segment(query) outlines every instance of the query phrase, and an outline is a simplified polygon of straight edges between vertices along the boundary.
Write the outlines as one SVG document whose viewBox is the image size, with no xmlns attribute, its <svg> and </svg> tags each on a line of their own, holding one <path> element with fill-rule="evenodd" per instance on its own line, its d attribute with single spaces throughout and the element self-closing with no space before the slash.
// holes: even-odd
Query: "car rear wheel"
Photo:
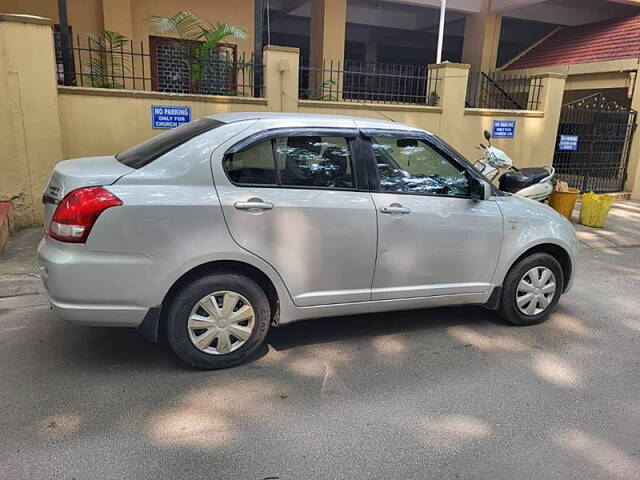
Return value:
<svg viewBox="0 0 640 480">
<path fill-rule="evenodd" d="M 556 305 L 564 289 L 564 281 L 562 269 L 558 261 L 551 255 L 544 253 L 536 253 L 524 258 L 514 265 L 504 280 L 499 311 L 504 319 L 516 325 L 532 325 L 545 321 Z"/>
<path fill-rule="evenodd" d="M 184 361 L 193 366 L 206 369 L 215 369 L 226 368 L 243 362 L 255 352 L 264 341 L 270 325 L 270 309 L 268 300 L 262 289 L 252 279 L 233 273 L 218 273 L 199 278 L 184 286 L 170 302 L 167 314 L 167 338 L 174 352 Z"/>
</svg>

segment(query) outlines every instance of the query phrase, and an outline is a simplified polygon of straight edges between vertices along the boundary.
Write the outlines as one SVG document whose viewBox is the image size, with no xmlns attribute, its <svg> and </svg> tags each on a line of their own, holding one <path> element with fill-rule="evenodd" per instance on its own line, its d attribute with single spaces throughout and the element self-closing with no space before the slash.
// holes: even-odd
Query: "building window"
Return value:
<svg viewBox="0 0 640 480">
<path fill-rule="evenodd" d="M 229 95 L 236 91 L 236 82 L 237 46 L 229 44 L 219 44 L 207 60 L 205 64 L 199 65 L 195 59 L 194 52 L 200 42 L 161 37 L 149 36 L 150 46 L 152 82 L 153 90 L 162 92 L 212 94 L 217 95 Z"/>
</svg>

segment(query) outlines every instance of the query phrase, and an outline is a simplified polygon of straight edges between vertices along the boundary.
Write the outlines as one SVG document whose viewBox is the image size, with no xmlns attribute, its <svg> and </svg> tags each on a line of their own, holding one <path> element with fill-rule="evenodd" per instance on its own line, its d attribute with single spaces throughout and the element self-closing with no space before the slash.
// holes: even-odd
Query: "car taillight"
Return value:
<svg viewBox="0 0 640 480">
<path fill-rule="evenodd" d="M 117 197 L 102 187 L 96 186 L 79 188 L 66 195 L 59 204 L 53 216 L 48 232 L 51 237 L 62 242 L 81 243 L 85 242 L 96 220 L 103 211 L 111 207 L 122 205 L 122 201 Z"/>
</svg>

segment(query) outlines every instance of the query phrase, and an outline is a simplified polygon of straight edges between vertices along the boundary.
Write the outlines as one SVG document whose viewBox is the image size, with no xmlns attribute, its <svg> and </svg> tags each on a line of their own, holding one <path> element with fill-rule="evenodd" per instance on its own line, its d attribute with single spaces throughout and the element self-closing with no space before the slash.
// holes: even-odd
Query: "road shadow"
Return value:
<svg viewBox="0 0 640 480">
<path fill-rule="evenodd" d="M 480 307 L 472 306 L 453 307 L 398 311 L 348 316 L 334 317 L 300 321 L 274 328 L 269 332 L 266 343 L 272 346 L 277 351 L 308 345 L 356 339 L 366 339 L 379 336 L 431 330 L 442 330 L 455 325 L 478 324 L 485 322 L 500 325 L 507 325 L 496 313 Z"/>
<path fill-rule="evenodd" d="M 270 347 L 277 351 L 283 351 L 298 347 L 336 342 L 364 341 L 381 336 L 433 330 L 443 330 L 455 325 L 479 325 L 486 323 L 503 326 L 507 325 L 496 313 L 477 306 L 466 306 L 389 312 L 315 319 L 301 321 L 271 329 L 264 344 L 246 363 L 250 363 L 267 355 Z M 158 343 L 149 343 L 136 329 L 112 327 L 108 328 L 80 326 L 60 322 L 59 327 L 52 332 L 63 344 L 60 351 L 70 362 L 96 368 L 112 365 L 127 366 L 137 369 L 169 369 L 193 370 L 189 366 L 180 361 L 170 348 L 165 336 L 161 335 Z"/>
</svg>

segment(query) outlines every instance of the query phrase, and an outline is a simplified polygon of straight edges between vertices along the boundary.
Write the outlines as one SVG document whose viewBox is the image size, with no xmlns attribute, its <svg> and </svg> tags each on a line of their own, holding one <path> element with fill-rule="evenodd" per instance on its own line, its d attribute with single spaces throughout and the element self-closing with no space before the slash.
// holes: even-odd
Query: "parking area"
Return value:
<svg viewBox="0 0 640 480">
<path fill-rule="evenodd" d="M 640 475 L 640 216 L 639 202 L 616 202 L 606 231 L 578 227 L 582 254 L 575 285 L 546 323 L 530 327 L 511 327 L 480 307 L 436 309 L 306 321 L 270 331 L 267 346 L 253 362 L 228 370 L 208 372 L 190 370 L 173 357 L 166 345 L 150 345 L 135 330 L 76 327 L 54 319 L 38 289 L 30 253 L 39 232 L 19 231 L 0 257 L 0 386 L 0 478 L 170 478 L 313 479 L 368 478 L 511 479 L 518 478 L 637 479 Z M 23 262 L 8 262 L 16 248 L 26 249 Z"/>
</svg>

